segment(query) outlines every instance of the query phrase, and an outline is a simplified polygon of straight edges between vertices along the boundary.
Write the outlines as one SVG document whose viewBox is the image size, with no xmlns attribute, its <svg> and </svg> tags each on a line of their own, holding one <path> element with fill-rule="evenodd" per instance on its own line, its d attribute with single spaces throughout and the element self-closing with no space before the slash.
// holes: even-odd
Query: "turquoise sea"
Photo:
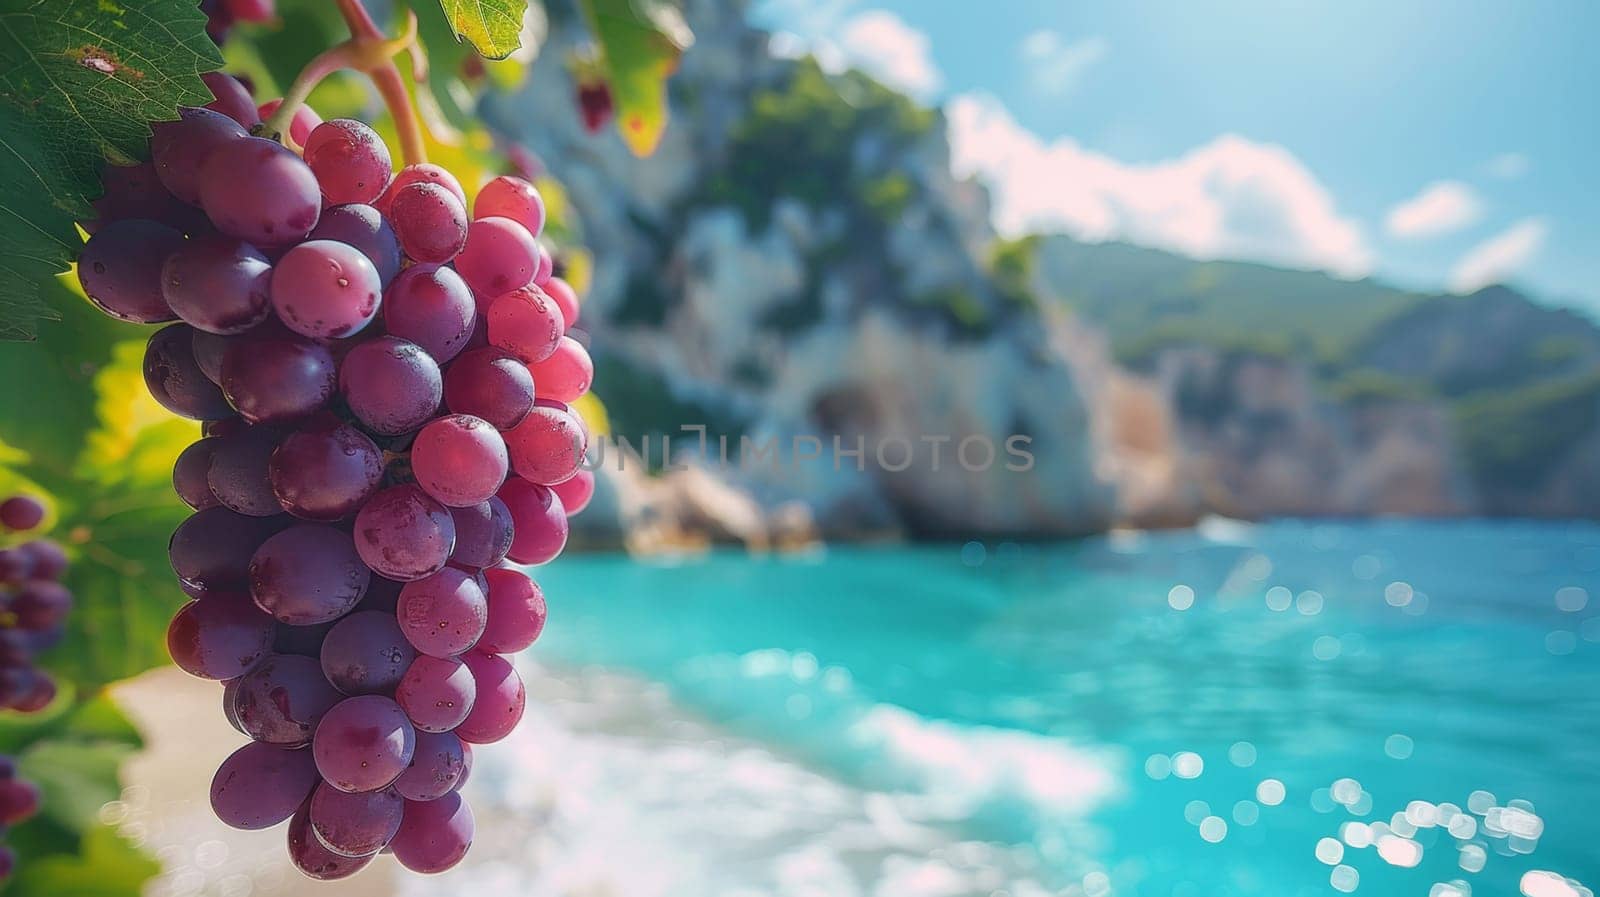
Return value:
<svg viewBox="0 0 1600 897">
<path fill-rule="evenodd" d="M 1242 524 L 1215 520 L 1191 532 L 1117 534 L 1062 546 L 995 543 L 903 548 L 831 548 L 796 557 L 721 553 L 671 563 L 579 554 L 540 571 L 552 618 L 529 674 L 560 684 L 535 686 L 531 726 L 476 784 L 524 827 L 556 841 L 519 893 L 582 893 L 586 868 L 597 893 L 944 897 L 948 895 L 1416 895 L 1584 895 L 1600 881 L 1600 528 L 1591 524 L 1416 522 Z"/>
</svg>

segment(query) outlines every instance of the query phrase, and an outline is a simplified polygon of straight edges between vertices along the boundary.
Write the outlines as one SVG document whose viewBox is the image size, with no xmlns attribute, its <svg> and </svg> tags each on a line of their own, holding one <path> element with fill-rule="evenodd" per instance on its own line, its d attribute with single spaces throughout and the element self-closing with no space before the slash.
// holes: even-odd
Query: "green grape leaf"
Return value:
<svg viewBox="0 0 1600 897">
<path fill-rule="evenodd" d="M 21 864 L 26 876 L 37 866 L 51 872 L 34 885 L 13 885 L 17 893 L 98 893 L 134 896 L 139 890 L 133 886 L 150 876 L 155 868 L 125 842 L 102 840 L 112 833 L 100 823 L 101 808 L 121 795 L 120 764 L 143 746 L 142 738 L 108 693 L 102 691 L 83 701 L 69 688 L 51 705 L 35 715 L 7 714 L 0 718 L 0 751 L 17 756 L 20 777 L 37 784 L 41 791 L 41 812 L 6 834 L 8 843 L 28 862 Z M 127 862 L 130 876 L 117 873 L 100 881 L 107 871 Z M 91 869 L 97 889 L 90 890 L 69 886 L 68 882 L 88 884 Z M 48 887 L 45 882 L 57 882 L 59 890 Z"/>
<path fill-rule="evenodd" d="M 178 104 L 202 104 L 211 98 L 199 75 L 220 66 L 222 59 L 204 32 L 205 17 L 190 0 L 67 2 L 60 0 L 8 0 L 0 5 L 0 258 L 0 338 L 31 338 L 48 312 L 40 298 L 41 283 L 50 275 L 66 270 L 80 245 L 72 222 L 90 215 L 89 200 L 100 194 L 99 170 L 104 159 L 126 164 L 144 158 L 150 122 L 175 118 Z"/>
<path fill-rule="evenodd" d="M 617 122 L 625 143 L 636 156 L 647 156 L 656 148 L 668 119 L 666 80 L 676 69 L 682 54 L 694 39 L 678 10 L 662 0 L 579 0 L 599 47 L 617 111 Z"/>
<path fill-rule="evenodd" d="M 464 38 L 472 43 L 481 55 L 489 59 L 503 59 L 520 48 L 523 21 L 527 8 L 527 0 L 440 0 L 440 4 L 457 39 Z"/>
<path fill-rule="evenodd" d="M 81 852 L 38 855 L 22 844 L 17 844 L 18 854 L 28 859 L 18 864 L 18 872 L 7 893 L 22 895 L 70 895 L 74 897 L 140 897 L 146 882 L 160 872 L 160 864 L 105 825 L 96 825 L 82 837 Z"/>
</svg>

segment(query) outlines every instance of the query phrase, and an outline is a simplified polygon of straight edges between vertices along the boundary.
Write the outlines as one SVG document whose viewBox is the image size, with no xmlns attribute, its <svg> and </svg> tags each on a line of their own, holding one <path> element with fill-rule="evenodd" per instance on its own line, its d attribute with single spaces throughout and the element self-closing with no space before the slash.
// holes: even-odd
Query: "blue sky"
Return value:
<svg viewBox="0 0 1600 897">
<path fill-rule="evenodd" d="M 1523 286 L 1544 300 L 1600 310 L 1600 67 L 1591 39 L 1600 31 L 1600 3 L 1563 0 L 1524 3 L 1226 0 L 1078 4 L 1047 0 L 988 0 L 982 4 L 907 0 L 760 0 L 756 19 L 836 65 L 858 66 L 948 111 L 957 173 L 981 177 L 995 190 L 997 227 L 1006 232 L 1056 228 L 1090 239 L 1123 239 L 1203 257 L 1241 258 L 1380 278 L 1416 288 L 1464 290 L 1497 279 Z"/>
</svg>

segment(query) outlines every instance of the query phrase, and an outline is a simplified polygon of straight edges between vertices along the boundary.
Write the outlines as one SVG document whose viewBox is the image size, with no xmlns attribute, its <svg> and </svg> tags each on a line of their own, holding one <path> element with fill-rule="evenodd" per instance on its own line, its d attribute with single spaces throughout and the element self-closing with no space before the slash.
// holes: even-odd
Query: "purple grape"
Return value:
<svg viewBox="0 0 1600 897">
<path fill-rule="evenodd" d="M 26 495 L 15 495 L 0 502 L 0 526 L 12 531 L 25 531 L 34 529 L 43 521 L 46 511 L 44 504 L 37 499 Z"/>
<path fill-rule="evenodd" d="M 287 421 L 307 416 L 324 406 L 332 397 L 337 387 L 337 369 L 332 355 L 326 347 L 298 335 L 289 334 L 244 338 L 231 343 L 224 355 L 221 370 L 221 387 L 228 400 L 241 416 L 252 423 Z"/>
<path fill-rule="evenodd" d="M 35 580 L 23 584 L 11 596 L 9 611 L 14 615 L 16 628 L 32 632 L 43 632 L 62 623 L 73 606 L 73 597 L 71 592 L 59 583 L 46 580 Z"/>
<path fill-rule="evenodd" d="M 201 74 L 201 78 L 215 98 L 213 102 L 206 104 L 206 108 L 226 115 L 247 129 L 260 122 L 258 111 L 249 91 L 239 79 L 226 73 L 213 71 Z"/>
<path fill-rule="evenodd" d="M 102 228 L 85 244 L 78 258 L 78 278 L 86 296 L 111 317 L 138 323 L 161 323 L 177 318 L 162 297 L 161 270 L 165 258 L 184 245 L 184 238 L 178 231 L 157 222 L 139 219 L 129 219 L 111 223 Z"/>
<path fill-rule="evenodd" d="M 314 790 L 310 803 L 309 816 L 313 832 L 322 845 L 335 854 L 353 858 L 375 854 L 387 845 L 401 825 L 404 799 L 393 788 L 357 793 L 344 792 L 323 782 Z"/>
<path fill-rule="evenodd" d="M 365 592 L 371 573 L 359 556 L 349 535 L 330 526 L 315 524 L 298 524 L 270 537 L 256 551 L 249 564 L 250 593 L 257 605 L 280 621 L 293 625 L 309 625 L 337 619 L 353 608 Z"/>
<path fill-rule="evenodd" d="M 195 360 L 205 377 L 220 386 L 222 361 L 230 342 L 229 337 L 211 333 L 201 330 L 195 330 L 191 338 L 191 347 Z"/>
<path fill-rule="evenodd" d="M 247 734 L 238 719 L 234 707 L 234 702 L 241 676 L 222 681 L 223 687 L 223 697 L 222 701 L 224 717 L 231 726 L 241 734 Z"/>
<path fill-rule="evenodd" d="M 381 284 L 388 285 L 401 270 L 401 253 L 398 241 L 391 227 L 376 208 L 358 202 L 325 208 L 317 225 L 310 235 L 311 240 L 333 240 L 353 246 L 367 256 L 377 270 Z"/>
<path fill-rule="evenodd" d="M 357 611 L 337 621 L 323 643 L 320 656 L 321 670 L 328 681 L 344 695 L 392 694 L 416 656 L 416 652 L 404 636 L 394 615 L 378 611 Z"/>
<path fill-rule="evenodd" d="M 283 529 L 287 522 L 287 517 L 251 518 L 219 506 L 198 511 L 185 520 L 174 532 L 169 545 L 169 557 L 185 591 L 196 597 L 212 593 L 247 592 L 249 584 L 249 565 L 252 556 L 267 538 Z"/>
<path fill-rule="evenodd" d="M 406 269 L 389 285 L 384 298 L 384 320 L 388 334 L 416 343 L 442 365 L 454 358 L 464 347 L 472 332 L 476 315 L 475 301 L 471 290 L 454 270 L 446 266 L 419 264 Z"/>
<path fill-rule="evenodd" d="M 204 108 L 180 107 L 178 121 L 157 122 L 152 125 L 151 154 L 156 173 L 161 182 L 174 197 L 190 205 L 198 205 L 200 200 L 199 180 L 202 163 L 218 147 L 228 142 L 245 139 L 249 135 L 238 123 L 220 113 Z"/>
<path fill-rule="evenodd" d="M 474 820 L 469 806 L 456 792 L 450 792 L 435 800 L 423 802 L 406 801 L 401 826 L 389 844 L 395 857 L 406 869 L 425 874 L 442 872 L 459 863 L 470 847 L 474 833 Z"/>
<path fill-rule="evenodd" d="M 18 824 L 36 815 L 40 807 L 41 793 L 37 785 L 24 779 L 14 778 L 16 769 L 12 768 L 10 777 L 0 781 L 0 823 L 8 826 Z"/>
<path fill-rule="evenodd" d="M 283 512 L 274 492 L 268 474 L 269 461 L 279 442 L 279 434 L 270 427 L 254 426 L 222 437 L 209 437 L 215 441 L 207 474 L 207 486 L 220 503 L 238 513 L 256 517 L 269 517 Z"/>
<path fill-rule="evenodd" d="M 339 387 L 351 411 L 365 427 L 377 434 L 393 436 L 413 431 L 433 417 L 442 397 L 442 380 L 438 364 L 422 348 L 411 342 L 394 337 L 385 336 L 365 341 L 356 346 L 344 357 L 339 370 Z"/>
<path fill-rule="evenodd" d="M 522 681 L 510 662 L 498 655 L 472 651 L 462 656 L 461 660 L 472 672 L 475 684 L 475 703 L 467 718 L 455 729 L 455 734 L 465 742 L 481 744 L 499 741 L 513 730 L 522 717 L 525 707 L 525 691 Z"/>
<path fill-rule="evenodd" d="M 440 570 L 447 562 L 455 541 L 454 523 L 447 509 L 414 484 L 406 484 L 385 489 L 371 498 L 357 515 L 355 522 L 355 542 L 361 557 L 373 570 L 388 578 L 405 582 L 421 579 Z"/>
<path fill-rule="evenodd" d="M 304 875 L 316 880 L 328 881 L 346 878 L 368 865 L 376 854 L 360 857 L 343 857 L 331 851 L 321 843 L 311 828 L 309 813 L 309 800 L 296 811 L 289 824 L 287 834 L 289 858 Z"/>
<path fill-rule="evenodd" d="M 221 680 L 236 678 L 254 666 L 270 649 L 272 634 L 271 620 L 250 603 L 243 594 L 212 595 L 203 600 L 191 601 L 179 610 L 169 625 L 167 636 L 168 649 L 175 663 L 190 674 L 202 678 Z"/>
<path fill-rule="evenodd" d="M 207 480 L 212 454 L 216 446 L 221 440 L 217 437 L 207 437 L 194 442 L 180 453 L 174 464 L 173 473 L 174 489 L 184 502 L 197 511 L 216 506 L 220 503 L 210 488 Z"/>
<path fill-rule="evenodd" d="M 263 138 L 249 137 L 223 143 L 209 153 L 199 169 L 200 204 L 219 231 L 263 247 L 287 246 L 304 240 L 317 223 L 320 210 L 320 191 L 314 174 L 297 155 L 280 144 Z"/>
<path fill-rule="evenodd" d="M 480 569 L 493 566 L 503 560 L 510 548 L 514 534 L 509 510 L 497 496 L 475 505 L 449 509 L 457 532 L 455 546 L 449 560 L 452 565 L 464 568 Z"/>
<path fill-rule="evenodd" d="M 408 801 L 428 801 L 435 800 L 454 790 L 465 775 L 466 759 L 466 746 L 453 734 L 446 732 L 439 733 L 418 731 L 415 753 L 411 766 L 394 782 L 394 790 Z"/>
<path fill-rule="evenodd" d="M 503 431 L 511 430 L 521 422 L 535 405 L 535 383 L 525 364 L 504 350 L 489 347 L 467 351 L 454 361 L 445 373 L 443 386 L 444 399 L 450 411 L 482 418 Z"/>
<path fill-rule="evenodd" d="M 162 292 L 168 305 L 181 319 L 199 330 L 222 335 L 241 333 L 264 321 L 270 312 L 269 291 L 272 269 L 265 256 L 247 243 L 221 235 L 211 235 L 191 240 L 167 258 L 162 269 Z"/>
<path fill-rule="evenodd" d="M 396 690 L 396 699 L 418 730 L 424 733 L 443 733 L 455 728 L 463 722 L 473 707 L 476 687 L 470 670 L 460 660 L 423 655 L 416 658 L 407 669 Z M 412 799 L 432 799 L 406 794 Z"/>
<path fill-rule="evenodd" d="M 335 421 L 317 421 L 287 436 L 274 453 L 268 468 L 271 485 L 282 508 L 294 516 L 309 520 L 334 521 L 353 515 L 379 488 L 383 475 L 383 454 L 375 443 L 355 427 Z"/>
<path fill-rule="evenodd" d="M 238 679 L 234 689 L 233 715 L 245 733 L 254 740 L 288 748 L 302 747 L 310 743 L 318 722 L 342 697 L 325 679 L 317 660 L 293 654 L 281 654 L 268 657 Z"/>
<path fill-rule="evenodd" d="M 452 567 L 447 567 L 432 575 L 407 584 L 402 590 L 397 611 L 399 624 L 406 637 L 421 653 L 436 657 L 452 657 L 470 649 L 481 638 L 487 619 L 487 602 L 482 588 L 474 576 Z"/>
<path fill-rule="evenodd" d="M 388 146 L 367 124 L 351 119 L 335 119 L 316 125 L 304 143 L 304 158 L 314 173 L 329 204 L 374 202 L 383 194 L 392 177 L 392 165 Z"/>
<path fill-rule="evenodd" d="M 223 762 L 214 777 L 210 791 L 212 809 L 219 819 L 231 827 L 248 830 L 265 829 L 290 818 L 316 785 L 317 768 L 309 751 L 287 749 L 252 741 L 238 749 Z"/>
<path fill-rule="evenodd" d="M 374 791 L 389 786 L 412 761 L 415 745 L 415 732 L 401 708 L 390 698 L 374 695 L 362 695 L 344 699 L 324 716 L 314 736 L 312 750 L 317 769 L 328 783 L 342 791 L 353 792 Z"/>
<path fill-rule="evenodd" d="M 8 548 L 0 549 L 0 584 L 10 584 L 23 581 L 32 577 L 35 563 L 33 558 L 26 550 L 26 545 L 15 548 Z"/>
<path fill-rule="evenodd" d="M 546 603 L 541 589 L 531 578 L 517 569 L 505 567 L 492 567 L 483 571 L 488 584 L 488 612 L 485 630 L 476 647 L 477 651 L 503 654 L 519 652 L 531 646 L 543 631 L 547 614 Z"/>
<path fill-rule="evenodd" d="M 469 415 L 454 414 L 438 418 L 424 426 L 413 442 L 411 456 L 412 469 L 419 485 L 433 497 L 447 506 L 458 507 L 473 505 L 493 497 L 505 480 L 509 464 L 505 442 L 498 431 L 486 421 Z"/>
<path fill-rule="evenodd" d="M 97 217 L 83 226 L 91 235 L 109 223 L 127 219 L 145 219 L 159 222 L 181 232 L 192 233 L 210 227 L 201 212 L 174 197 L 160 181 L 155 165 L 151 161 L 128 166 L 106 164 L 102 169 L 103 195 L 92 203 Z"/>
<path fill-rule="evenodd" d="M 310 240 L 292 247 L 277 261 L 271 276 L 271 303 L 280 320 L 291 330 L 314 339 L 344 338 L 357 333 L 369 323 L 377 313 L 382 291 L 379 275 L 371 260 L 358 248 L 333 240 Z"/>
<path fill-rule="evenodd" d="M 60 545 L 50 539 L 38 539 L 21 545 L 18 550 L 24 553 L 31 563 L 33 579 L 59 579 L 68 567 L 68 558 Z"/>
<path fill-rule="evenodd" d="M 441 264 L 450 261 L 465 247 L 468 234 L 468 218 L 462 201 L 446 188 L 434 183 L 413 183 L 398 190 L 388 200 L 388 217 L 405 254 L 416 262 Z"/>
<path fill-rule="evenodd" d="M 196 420 L 215 419 L 229 415 L 233 411 L 219 388 L 206 377 L 194 358 L 191 339 L 194 331 L 186 324 L 173 324 L 156 333 L 149 339 L 143 361 L 143 375 L 149 392 L 163 407 L 181 416 Z"/>
</svg>

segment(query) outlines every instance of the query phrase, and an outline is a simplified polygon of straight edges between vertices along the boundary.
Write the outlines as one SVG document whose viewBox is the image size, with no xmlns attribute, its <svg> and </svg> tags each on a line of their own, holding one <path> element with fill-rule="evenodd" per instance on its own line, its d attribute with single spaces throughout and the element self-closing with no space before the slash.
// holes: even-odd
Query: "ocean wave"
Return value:
<svg viewBox="0 0 1600 897">
<path fill-rule="evenodd" d="M 757 740 L 747 725 L 734 732 L 683 707 L 662 686 L 601 669 L 554 669 L 525 667 L 530 688 L 529 716 L 508 741 L 478 755 L 469 795 L 480 816 L 473 862 L 443 876 L 403 880 L 405 897 L 468 892 L 486 897 L 543 895 L 669 897 L 691 893 L 732 897 L 956 897 L 1006 891 L 1018 897 L 1043 897 L 1061 887 L 1057 869 L 1093 870 L 1097 863 L 1078 847 L 1096 842 L 1082 816 L 1117 791 L 1117 780 L 1107 759 L 1040 735 L 952 725 L 883 704 L 824 711 L 834 751 L 794 750 L 781 735 Z M 745 666 L 746 698 L 775 672 L 775 654 L 733 661 Z M 799 668 L 806 681 L 839 697 L 854 698 L 847 685 L 800 659 Z M 793 682 L 791 657 L 781 677 Z"/>
</svg>

